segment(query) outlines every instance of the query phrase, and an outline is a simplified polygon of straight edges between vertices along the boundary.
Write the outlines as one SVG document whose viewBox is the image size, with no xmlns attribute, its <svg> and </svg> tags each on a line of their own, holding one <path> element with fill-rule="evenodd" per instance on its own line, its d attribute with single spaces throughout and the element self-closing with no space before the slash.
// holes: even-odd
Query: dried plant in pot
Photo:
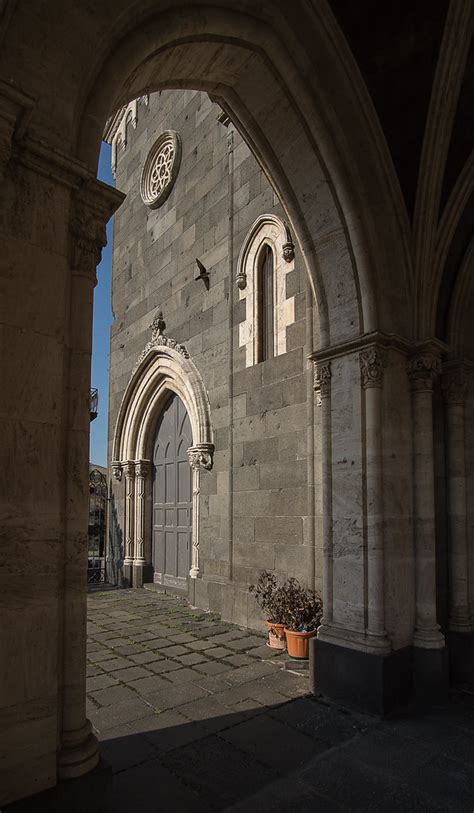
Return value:
<svg viewBox="0 0 474 813">
<path fill-rule="evenodd" d="M 285 620 L 285 630 L 288 654 L 292 657 L 298 659 L 309 659 L 309 639 L 315 636 L 322 617 L 322 599 L 316 591 L 304 587 L 294 578 L 289 578 L 282 588 L 283 596 L 283 613 Z"/>
<path fill-rule="evenodd" d="M 271 648 L 278 650 L 286 650 L 285 629 L 286 619 L 284 615 L 283 602 L 283 586 L 279 584 L 276 575 L 268 571 L 263 571 L 255 584 L 249 587 L 249 591 L 253 593 L 257 604 L 263 612 L 265 616 L 269 635 L 267 645 Z"/>
</svg>

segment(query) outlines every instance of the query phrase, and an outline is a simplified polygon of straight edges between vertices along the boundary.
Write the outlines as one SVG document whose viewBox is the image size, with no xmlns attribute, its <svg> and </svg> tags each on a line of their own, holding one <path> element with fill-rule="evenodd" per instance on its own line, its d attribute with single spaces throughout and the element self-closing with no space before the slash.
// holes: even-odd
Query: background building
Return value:
<svg viewBox="0 0 474 813">
<path fill-rule="evenodd" d="M 224 618 L 243 624 L 263 623 L 247 588 L 264 568 L 294 576 L 320 589 L 322 563 L 320 457 L 313 438 L 320 436 L 308 359 L 318 330 L 312 295 L 308 292 L 303 266 L 280 202 L 257 162 L 223 110 L 204 93 L 178 90 L 145 96 L 120 110 L 108 128 L 117 187 L 128 195 L 114 222 L 113 255 L 113 313 L 110 361 L 110 458 L 116 477 L 112 481 L 109 571 L 121 584 L 141 585 L 143 580 L 183 592 L 195 604 L 221 612 Z"/>
</svg>

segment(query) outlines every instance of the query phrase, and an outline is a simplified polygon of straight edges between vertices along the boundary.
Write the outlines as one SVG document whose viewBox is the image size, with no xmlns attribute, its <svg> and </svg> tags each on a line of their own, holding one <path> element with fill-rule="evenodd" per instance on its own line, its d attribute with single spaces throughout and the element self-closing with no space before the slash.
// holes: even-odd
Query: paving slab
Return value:
<svg viewBox="0 0 474 813">
<path fill-rule="evenodd" d="M 181 599 L 154 591 L 118 590 L 110 594 L 97 591 L 89 596 L 88 714 L 114 772 L 113 813 L 154 813 L 158 810 L 195 811 L 233 811 L 237 813 L 313 812 L 322 813 L 413 813 L 471 813 L 474 809 L 474 698 L 456 692 L 451 704 L 427 711 L 410 711 L 385 721 L 339 708 L 308 694 L 308 671 L 283 656 L 275 656 L 264 644 L 265 636 L 221 622 L 216 616 L 191 610 Z"/>
</svg>

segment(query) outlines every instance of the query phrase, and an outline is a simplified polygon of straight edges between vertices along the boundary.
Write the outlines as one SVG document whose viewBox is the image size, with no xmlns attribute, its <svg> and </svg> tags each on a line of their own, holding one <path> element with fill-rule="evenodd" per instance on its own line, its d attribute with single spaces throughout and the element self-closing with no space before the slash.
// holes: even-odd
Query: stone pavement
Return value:
<svg viewBox="0 0 474 813">
<path fill-rule="evenodd" d="M 180 599 L 145 590 L 95 592 L 89 596 L 88 713 L 100 739 L 102 752 L 114 771 L 114 793 L 111 810 L 117 813 L 154 813 L 158 811 L 315 811 L 319 813 L 350 811 L 455 811 L 474 812 L 474 708 L 461 697 L 456 705 L 382 721 L 333 707 L 307 694 L 307 673 L 286 670 L 287 656 L 272 657 L 261 635 L 220 622 L 216 617 L 193 609 Z"/>
</svg>

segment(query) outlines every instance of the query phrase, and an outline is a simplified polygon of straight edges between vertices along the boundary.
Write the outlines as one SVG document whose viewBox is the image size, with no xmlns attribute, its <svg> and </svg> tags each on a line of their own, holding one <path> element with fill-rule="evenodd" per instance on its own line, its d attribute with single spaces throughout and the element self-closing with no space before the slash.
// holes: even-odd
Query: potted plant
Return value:
<svg viewBox="0 0 474 813">
<path fill-rule="evenodd" d="M 289 578 L 282 588 L 287 650 L 290 657 L 298 659 L 309 659 L 309 639 L 315 636 L 322 617 L 322 599 L 316 591 L 304 587 L 294 578 Z"/>
<path fill-rule="evenodd" d="M 263 571 L 260 575 L 257 583 L 249 587 L 249 591 L 254 593 L 256 602 L 265 614 L 269 637 L 267 644 L 270 648 L 281 650 L 286 649 L 285 632 L 285 627 L 286 619 L 284 615 L 284 587 L 278 583 L 276 576 L 268 571 Z"/>
</svg>

